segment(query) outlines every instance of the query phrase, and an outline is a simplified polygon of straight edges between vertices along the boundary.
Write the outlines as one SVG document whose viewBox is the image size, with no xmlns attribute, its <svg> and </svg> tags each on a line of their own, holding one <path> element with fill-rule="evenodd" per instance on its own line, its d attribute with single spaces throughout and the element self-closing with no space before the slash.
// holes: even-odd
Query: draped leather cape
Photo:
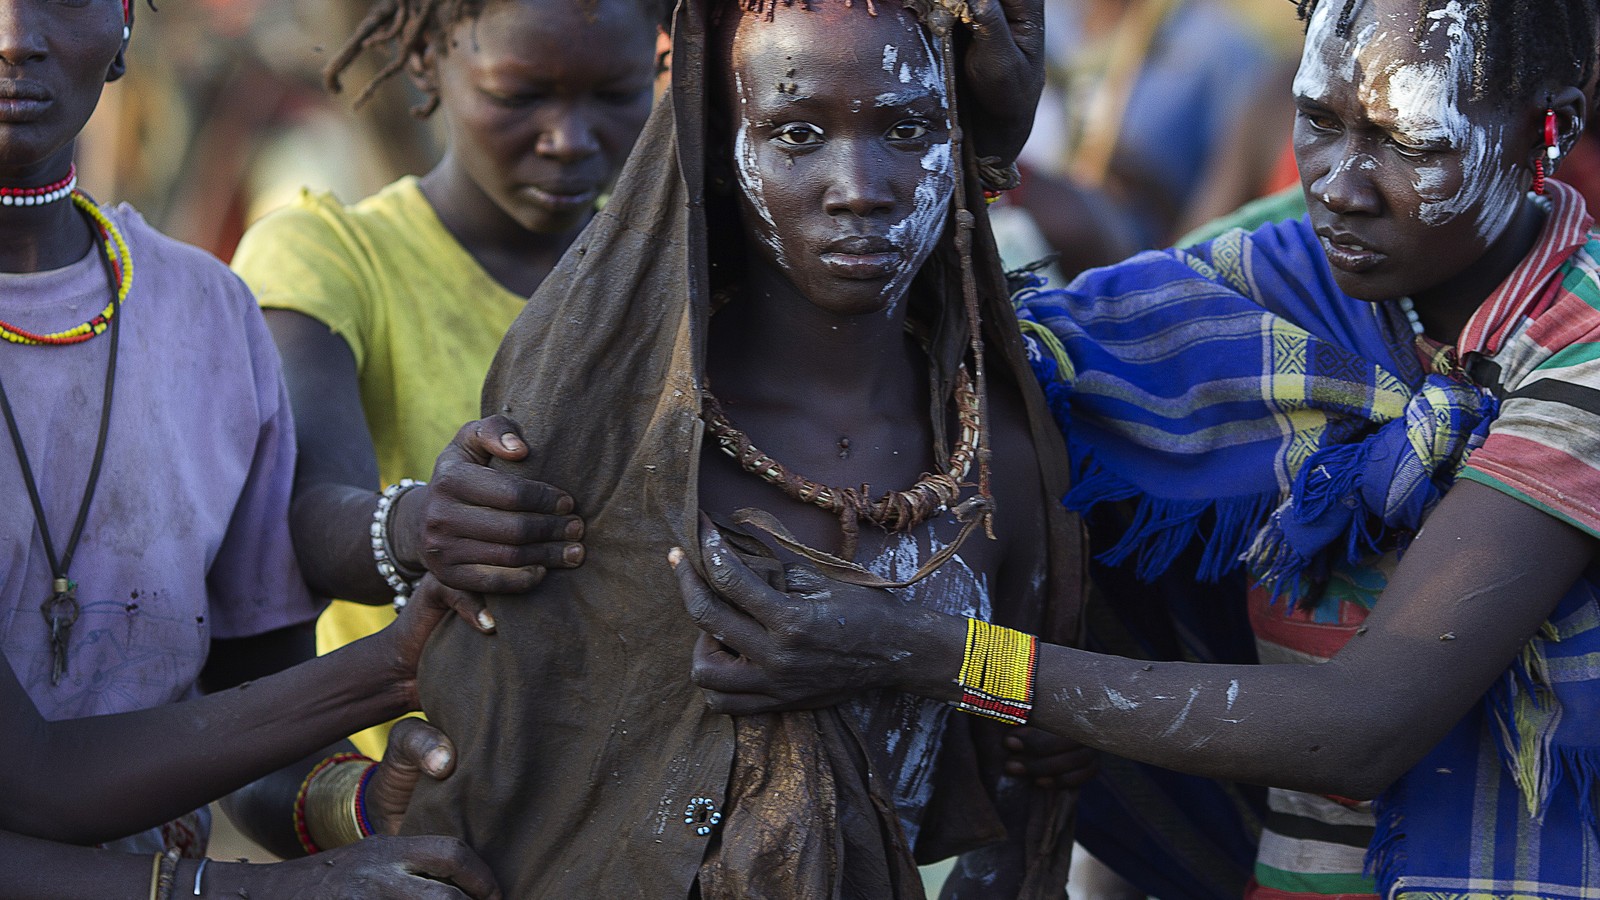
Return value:
<svg viewBox="0 0 1600 900">
<path fill-rule="evenodd" d="M 727 251 L 741 246 L 729 200 L 707 189 L 707 0 L 683 0 L 675 16 L 671 95 L 655 110 L 609 201 L 541 286 L 505 339 L 485 384 L 483 411 L 507 413 L 523 425 L 531 453 L 516 469 L 569 491 L 586 523 L 586 562 L 575 570 L 553 570 L 530 596 L 491 599 L 499 633 L 489 639 L 453 621 L 441 626 L 426 651 L 420 677 L 425 713 L 455 741 L 459 764 L 450 779 L 420 782 L 405 823 L 405 832 L 458 835 L 489 862 L 509 898 L 680 898 L 688 896 L 709 853 L 705 894 L 806 898 L 915 898 L 923 893 L 886 796 L 832 710 L 753 717 L 737 730 L 731 718 L 710 713 L 689 675 L 696 634 L 664 557 L 671 546 L 695 547 L 705 339 L 713 289 L 739 264 Z M 1054 502 L 1067 490 L 1067 456 L 1029 368 L 980 202 L 974 249 L 991 391 L 1021 391 L 1040 461 L 1039 488 L 1048 498 L 1049 575 L 1043 599 L 994 597 L 995 620 L 1064 644 L 1077 638 L 1083 575 L 1079 523 Z M 915 858 L 927 863 L 1004 837 L 993 800 L 999 762 L 978 757 L 971 718 L 951 717 Z M 936 378 L 934 422 L 943 423 L 967 336 L 959 270 L 948 231 L 914 283 L 911 314 L 929 351 Z M 1060 898 L 1066 875 L 1073 796 L 1031 791 L 1025 896 Z M 971 152 L 964 160 L 969 197 L 982 195 Z"/>
</svg>

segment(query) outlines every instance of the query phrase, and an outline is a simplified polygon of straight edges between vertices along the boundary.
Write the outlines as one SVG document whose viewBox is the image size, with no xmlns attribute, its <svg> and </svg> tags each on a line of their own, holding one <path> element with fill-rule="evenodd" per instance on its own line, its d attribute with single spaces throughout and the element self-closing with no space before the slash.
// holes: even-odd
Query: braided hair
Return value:
<svg viewBox="0 0 1600 900">
<path fill-rule="evenodd" d="M 1595 68 L 1600 32 L 1600 0 L 1461 0 L 1467 11 L 1467 25 L 1474 39 L 1473 83 L 1474 99 L 1482 99 L 1492 85 L 1503 85 L 1507 100 L 1525 100 L 1558 87 L 1569 86 L 1587 87 Z M 1363 0 L 1326 0 L 1343 4 L 1336 21 L 1336 34 L 1347 38 Z M 1323 0 L 1296 0 L 1299 19 L 1307 22 Z M 1419 23 L 1436 4 L 1438 0 L 1418 0 Z"/>
<path fill-rule="evenodd" d="M 362 53 L 371 48 L 388 53 L 388 59 L 354 100 L 357 107 L 365 103 L 384 81 L 400 71 L 409 56 L 423 53 L 431 41 L 445 34 L 459 23 L 478 18 L 488 0 L 376 0 L 365 17 L 323 70 L 324 85 L 332 94 L 341 92 L 343 74 Z M 667 13 L 664 0 L 637 0 L 643 13 L 656 22 L 663 22 Z M 411 112 L 424 119 L 437 108 L 439 99 L 435 91 L 430 90 L 426 99 Z M 587 17 L 592 17 L 599 0 L 575 0 Z M 548 0 L 552 2 L 574 2 L 570 0 Z"/>
</svg>

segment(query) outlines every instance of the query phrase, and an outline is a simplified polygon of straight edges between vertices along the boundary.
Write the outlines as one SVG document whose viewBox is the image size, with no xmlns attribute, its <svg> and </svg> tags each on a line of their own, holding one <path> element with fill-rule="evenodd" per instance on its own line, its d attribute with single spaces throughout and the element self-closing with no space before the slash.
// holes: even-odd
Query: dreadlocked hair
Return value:
<svg viewBox="0 0 1600 900">
<path fill-rule="evenodd" d="M 371 48 L 387 54 L 387 59 L 354 100 L 355 107 L 363 105 L 386 80 L 401 70 L 412 54 L 422 55 L 431 40 L 445 34 L 458 23 L 474 19 L 482 13 L 487 0 L 376 0 L 365 17 L 323 70 L 324 85 L 330 93 L 341 93 L 341 77 L 361 54 Z M 656 22 L 665 21 L 665 0 L 638 0 L 645 12 Z M 425 100 L 412 109 L 412 114 L 423 119 L 432 114 L 440 102 L 437 94 L 430 90 Z M 552 2 L 576 2 L 586 17 L 593 17 L 600 0 L 548 0 Z"/>
<path fill-rule="evenodd" d="M 1475 51 L 1472 69 L 1474 99 L 1481 99 L 1492 90 L 1503 90 L 1507 99 L 1523 100 L 1562 86 L 1586 87 L 1593 73 L 1600 36 L 1600 0 L 1462 0 Z M 1343 4 L 1335 24 L 1337 35 L 1347 38 L 1363 0 L 1325 0 Z M 1323 0 L 1295 0 L 1300 20 L 1307 22 Z M 1437 0 L 1418 0 L 1419 24 L 1438 4 Z"/>
</svg>

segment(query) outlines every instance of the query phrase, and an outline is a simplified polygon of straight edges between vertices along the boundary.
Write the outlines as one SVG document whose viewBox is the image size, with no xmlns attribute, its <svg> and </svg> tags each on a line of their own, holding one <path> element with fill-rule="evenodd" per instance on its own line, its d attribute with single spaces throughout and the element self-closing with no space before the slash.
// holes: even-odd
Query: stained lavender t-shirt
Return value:
<svg viewBox="0 0 1600 900">
<path fill-rule="evenodd" d="M 213 638 L 240 638 L 310 621 L 319 610 L 295 565 L 287 519 L 295 450 L 290 411 L 274 346 L 248 289 L 215 258 L 153 231 L 129 206 L 112 213 L 132 251 L 135 281 L 123 309 L 114 401 L 104 466 L 83 536 L 70 570 L 83 612 L 71 632 L 68 672 L 59 685 L 50 684 L 51 653 L 40 605 L 50 594 L 51 572 L 10 439 L 0 434 L 0 646 L 17 676 L 47 719 L 63 719 L 157 706 L 191 696 Z M 109 331 L 85 343 L 64 347 L 0 346 L 0 376 L 15 411 L 58 553 L 67 542 L 93 458 L 111 338 Z M 0 319 L 37 333 L 67 329 L 97 314 L 111 294 L 97 251 L 70 267 L 31 275 L 0 274 Z"/>
</svg>

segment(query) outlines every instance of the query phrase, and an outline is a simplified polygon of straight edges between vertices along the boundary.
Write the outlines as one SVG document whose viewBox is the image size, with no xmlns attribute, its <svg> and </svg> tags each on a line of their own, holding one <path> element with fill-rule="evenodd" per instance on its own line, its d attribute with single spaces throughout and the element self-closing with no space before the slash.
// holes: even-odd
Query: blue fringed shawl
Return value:
<svg viewBox="0 0 1600 900">
<path fill-rule="evenodd" d="M 1357 563 L 1378 551 L 1401 550 L 1486 436 L 1498 408 L 1492 395 L 1462 378 L 1425 373 L 1399 310 L 1351 299 L 1338 290 L 1310 225 L 1299 221 L 1228 233 L 1191 251 L 1148 252 L 1116 267 L 1087 272 L 1065 290 L 1025 290 L 1016 300 L 1036 371 L 1071 450 L 1076 479 L 1066 504 L 1081 511 L 1112 500 L 1134 503 L 1134 523 L 1102 559 L 1135 562 L 1142 578 L 1165 571 L 1188 545 L 1202 543 L 1199 577 L 1213 579 L 1243 562 L 1276 593 L 1296 597 L 1303 580 L 1318 581 L 1337 563 Z M 1368 860 L 1385 894 L 1420 892 L 1449 898 L 1600 897 L 1581 886 L 1600 878 L 1593 791 L 1600 768 L 1600 715 L 1584 714 L 1600 708 L 1600 594 L 1587 579 L 1574 586 L 1547 626 L 1479 704 L 1428 757 L 1380 798 L 1378 830 Z"/>
</svg>

